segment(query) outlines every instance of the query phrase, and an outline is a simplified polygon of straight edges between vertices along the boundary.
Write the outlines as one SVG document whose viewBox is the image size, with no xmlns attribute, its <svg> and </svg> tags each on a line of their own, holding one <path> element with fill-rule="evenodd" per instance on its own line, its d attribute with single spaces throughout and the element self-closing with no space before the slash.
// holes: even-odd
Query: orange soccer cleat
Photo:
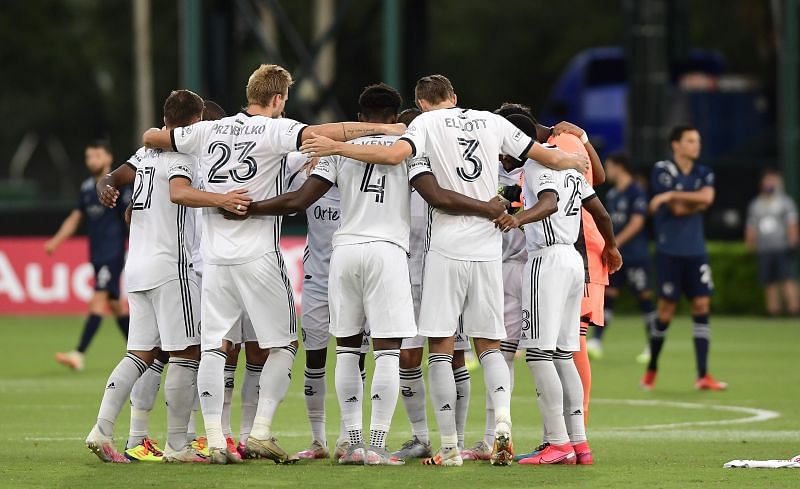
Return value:
<svg viewBox="0 0 800 489">
<path fill-rule="evenodd" d="M 703 377 L 698 379 L 695 383 L 695 389 L 700 390 L 722 391 L 727 389 L 728 385 L 726 382 L 718 381 L 709 374 L 707 374 Z"/>
</svg>

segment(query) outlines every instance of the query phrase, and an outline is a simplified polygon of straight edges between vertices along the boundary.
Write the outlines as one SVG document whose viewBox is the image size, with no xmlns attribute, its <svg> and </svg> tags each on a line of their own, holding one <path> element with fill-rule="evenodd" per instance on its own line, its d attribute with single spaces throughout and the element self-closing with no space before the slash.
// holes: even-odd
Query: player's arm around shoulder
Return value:
<svg viewBox="0 0 800 489">
<path fill-rule="evenodd" d="M 120 189 L 133 183 L 135 179 L 138 166 L 144 157 L 145 152 L 145 148 L 141 148 L 123 164 L 110 173 L 105 175 L 98 180 L 96 184 L 96 190 L 98 198 L 103 206 L 110 208 L 115 207 L 120 196 Z"/>
<path fill-rule="evenodd" d="M 289 215 L 304 211 L 323 196 L 336 182 L 340 157 L 333 156 L 320 159 L 317 163 L 309 176 L 297 190 L 284 193 L 272 198 L 251 203 L 247 211 L 247 215 Z"/>
<path fill-rule="evenodd" d="M 501 215 L 494 223 L 504 232 L 520 227 L 526 224 L 543 220 L 558 211 L 557 172 L 533 160 L 528 160 L 524 166 L 524 182 L 525 190 L 536 196 L 536 203 L 529 208 L 513 215 Z"/>
</svg>

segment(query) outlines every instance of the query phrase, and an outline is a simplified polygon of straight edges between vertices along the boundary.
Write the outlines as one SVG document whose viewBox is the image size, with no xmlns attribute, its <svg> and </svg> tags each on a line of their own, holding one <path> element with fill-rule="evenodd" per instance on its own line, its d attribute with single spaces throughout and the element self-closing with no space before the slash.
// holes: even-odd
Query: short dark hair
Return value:
<svg viewBox="0 0 800 489">
<path fill-rule="evenodd" d="M 422 113 L 422 111 L 416 108 L 409 108 L 400 112 L 398 116 L 398 122 L 404 124 L 408 126 L 414 119 Z"/>
<path fill-rule="evenodd" d="M 212 100 L 206 99 L 204 102 L 204 106 L 202 116 L 202 120 L 207 121 L 223 119 L 227 115 L 225 111 L 222 107 Z"/>
<path fill-rule="evenodd" d="M 632 170 L 631 165 L 631 161 L 630 157 L 628 153 L 624 151 L 618 151 L 614 152 L 607 156 L 606 160 L 611 161 L 620 166 L 627 172 L 630 173 Z"/>
<path fill-rule="evenodd" d="M 203 99 L 195 93 L 188 90 L 182 89 L 172 91 L 164 103 L 164 115 L 165 123 L 171 126 L 179 127 L 189 125 L 193 118 L 202 116 L 204 104 Z"/>
<path fill-rule="evenodd" d="M 113 154 L 111 148 L 110 144 L 107 140 L 101 139 L 95 139 L 86 144 L 85 149 L 102 149 L 109 154 Z"/>
<path fill-rule="evenodd" d="M 361 93 L 358 100 L 360 113 L 368 119 L 375 120 L 373 119 L 385 120 L 393 116 L 396 116 L 402 103 L 402 98 L 399 92 L 392 87 L 384 83 L 366 86 Z"/>
<path fill-rule="evenodd" d="M 415 100 L 424 100 L 429 103 L 434 104 L 440 103 L 455 95 L 454 89 L 449 79 L 443 75 L 437 74 L 422 77 L 418 81 L 415 88 Z"/>
<path fill-rule="evenodd" d="M 531 119 L 534 124 L 539 124 L 538 120 L 534 116 L 530 107 L 518 103 L 504 102 L 499 108 L 494 111 L 494 113 L 507 118 L 511 115 L 514 114 L 522 115 Z"/>
<path fill-rule="evenodd" d="M 698 131 L 696 127 L 690 124 L 682 124 L 674 126 L 670 131 L 669 138 L 669 143 L 675 142 L 679 142 L 682 138 L 685 132 Z"/>
</svg>

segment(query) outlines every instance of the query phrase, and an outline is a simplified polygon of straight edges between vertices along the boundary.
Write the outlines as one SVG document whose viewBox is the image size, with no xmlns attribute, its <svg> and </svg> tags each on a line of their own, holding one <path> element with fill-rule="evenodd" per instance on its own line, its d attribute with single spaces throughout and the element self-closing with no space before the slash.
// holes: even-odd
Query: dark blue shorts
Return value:
<svg viewBox="0 0 800 489">
<path fill-rule="evenodd" d="M 609 276 L 609 287 L 619 289 L 626 285 L 629 287 L 632 292 L 638 296 L 651 288 L 651 266 L 648 261 L 625 261 L 621 269 L 615 273 Z"/>
<path fill-rule="evenodd" d="M 111 299 L 119 299 L 120 295 L 120 282 L 121 276 L 124 266 L 124 259 L 120 258 L 117 260 L 113 260 L 105 262 L 92 262 L 94 270 L 95 286 L 95 291 L 107 291 Z"/>
<path fill-rule="evenodd" d="M 676 301 L 683 295 L 690 299 L 697 297 L 712 296 L 713 284 L 711 269 L 707 255 L 695 256 L 678 256 L 661 253 L 657 253 L 658 294 L 660 298 Z"/>
</svg>

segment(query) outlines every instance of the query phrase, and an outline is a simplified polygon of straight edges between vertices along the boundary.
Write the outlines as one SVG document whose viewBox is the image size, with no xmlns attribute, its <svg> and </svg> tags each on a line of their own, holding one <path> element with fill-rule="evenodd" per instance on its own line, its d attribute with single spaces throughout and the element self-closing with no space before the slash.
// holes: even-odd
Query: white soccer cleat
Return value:
<svg viewBox="0 0 800 489">
<path fill-rule="evenodd" d="M 385 448 L 370 446 L 366 452 L 366 456 L 365 465 L 374 465 L 397 466 L 404 465 L 406 462 L 402 459 L 389 453 Z"/>
<path fill-rule="evenodd" d="M 466 461 L 490 460 L 492 453 L 492 448 L 487 445 L 482 439 L 472 447 L 461 451 L 461 458 Z"/>
<path fill-rule="evenodd" d="M 457 467 L 463 466 L 463 460 L 457 447 L 453 447 L 447 449 L 443 448 L 432 457 L 423 459 L 420 463 L 423 465 Z"/>
<path fill-rule="evenodd" d="M 366 454 L 363 444 L 352 445 L 348 443 L 345 453 L 338 459 L 338 463 L 344 465 L 364 465 Z"/>
<path fill-rule="evenodd" d="M 180 450 L 172 450 L 168 443 L 163 453 L 163 461 L 166 463 L 208 463 L 210 462 L 209 458 L 193 448 L 188 444 Z"/>
<path fill-rule="evenodd" d="M 413 438 L 402 445 L 401 449 L 393 453 L 394 456 L 402 459 L 417 458 L 424 458 L 433 456 L 430 442 L 425 443 L 420 440 L 417 436 L 413 436 Z"/>
<path fill-rule="evenodd" d="M 58 352 L 54 355 L 57 362 L 79 372 L 84 370 L 84 354 L 74 350 L 69 352 Z"/>
<path fill-rule="evenodd" d="M 514 460 L 513 445 L 511 437 L 510 428 L 507 423 L 502 422 L 497 424 L 494 445 L 490 455 L 490 464 L 497 466 L 506 466 L 511 464 Z"/>
<path fill-rule="evenodd" d="M 113 438 L 102 434 L 96 424 L 87 437 L 85 441 L 87 448 L 99 458 L 102 462 L 117 463 L 130 463 L 130 460 L 116 450 L 113 444 Z"/>
<path fill-rule="evenodd" d="M 317 440 L 314 440 L 308 449 L 298 452 L 294 455 L 299 459 L 325 459 L 329 457 L 329 452 L 326 446 L 321 442 Z"/>
<path fill-rule="evenodd" d="M 350 445 L 349 440 L 337 440 L 336 445 L 331 457 L 337 461 L 346 453 Z"/>
<path fill-rule="evenodd" d="M 286 451 L 277 444 L 277 439 L 273 437 L 263 440 L 256 439 L 252 435 L 247 439 L 246 448 L 249 453 L 257 454 L 260 458 L 264 458 L 272 460 L 277 464 L 291 464 L 295 463 L 300 459 L 294 455 L 290 456 Z"/>
</svg>

